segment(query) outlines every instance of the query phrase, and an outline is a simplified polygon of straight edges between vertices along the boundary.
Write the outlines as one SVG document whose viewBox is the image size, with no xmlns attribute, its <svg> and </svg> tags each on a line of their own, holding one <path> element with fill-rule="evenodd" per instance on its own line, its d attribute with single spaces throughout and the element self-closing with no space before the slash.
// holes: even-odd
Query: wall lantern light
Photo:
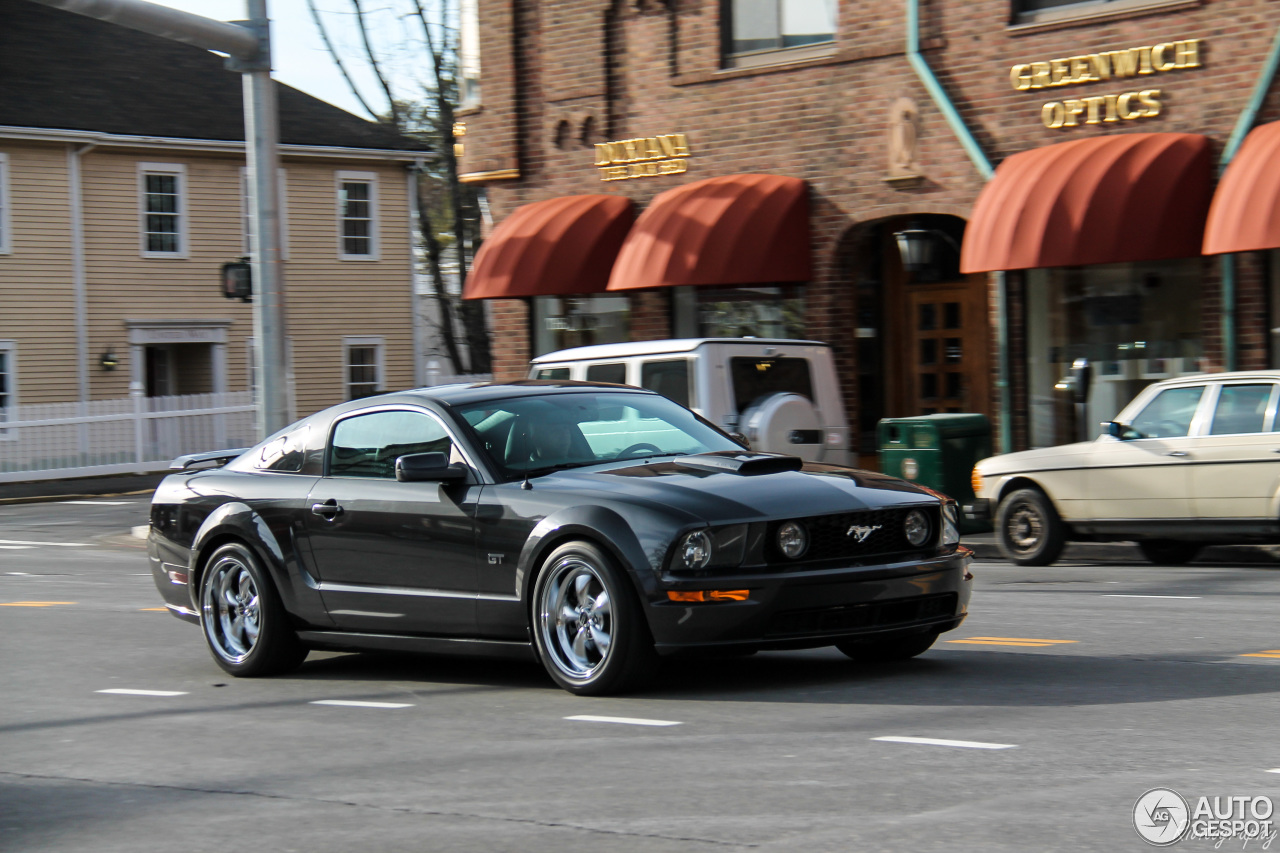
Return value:
<svg viewBox="0 0 1280 853">
<path fill-rule="evenodd" d="M 938 249 L 939 241 L 947 244 L 959 256 L 960 248 L 950 235 L 940 229 L 927 229 L 914 226 L 894 233 L 904 271 L 913 275 L 934 271 L 939 264 Z"/>
<path fill-rule="evenodd" d="M 109 349 L 100 356 L 100 366 L 105 371 L 113 371 L 119 363 L 113 350 Z"/>
</svg>

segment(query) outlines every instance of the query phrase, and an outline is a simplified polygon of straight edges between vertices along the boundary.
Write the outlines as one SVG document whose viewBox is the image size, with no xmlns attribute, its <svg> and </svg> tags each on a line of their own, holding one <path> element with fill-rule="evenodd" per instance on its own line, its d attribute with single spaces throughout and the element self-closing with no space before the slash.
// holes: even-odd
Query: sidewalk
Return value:
<svg viewBox="0 0 1280 853">
<path fill-rule="evenodd" d="M 0 505 L 19 503 L 29 503 L 64 500 L 79 497 L 90 497 L 110 495 L 135 494 L 153 491 L 168 472 L 140 475 L 124 475 L 71 479 L 10 483 L 0 484 Z"/>
<path fill-rule="evenodd" d="M 1146 559 L 1134 544 L 1125 542 L 1073 542 L 1068 544 L 1058 563 L 1079 562 L 1107 562 L 1148 564 Z M 1200 563 L 1267 563 L 1280 564 L 1280 546 L 1254 545 L 1214 546 L 1205 549 L 1195 562 Z M 963 534 L 961 544 L 973 550 L 977 560 L 1007 562 L 1000 553 L 994 532 Z"/>
</svg>

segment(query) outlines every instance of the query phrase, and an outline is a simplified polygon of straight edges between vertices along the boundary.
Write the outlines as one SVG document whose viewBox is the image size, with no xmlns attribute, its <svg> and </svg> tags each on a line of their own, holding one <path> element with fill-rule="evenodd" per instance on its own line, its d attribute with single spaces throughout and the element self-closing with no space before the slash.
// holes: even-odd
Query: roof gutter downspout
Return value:
<svg viewBox="0 0 1280 853">
<path fill-rule="evenodd" d="M 1252 129 L 1280 65 L 1280 30 L 1278 30 L 1249 102 L 1241 113 L 1224 149 L 1219 165 L 1219 174 L 1223 173 L 1238 152 L 1248 132 Z M 1235 309 L 1236 305 L 1236 269 L 1234 254 L 1223 254 L 1221 258 L 1221 333 L 1225 369 L 1229 371 L 1237 368 Z"/>
<path fill-rule="evenodd" d="M 921 53 L 919 31 L 920 26 L 919 0 L 907 0 L 906 53 L 910 64 L 984 181 L 989 180 L 995 175 L 993 167 Z M 1006 274 L 1000 270 L 996 275 L 997 291 L 996 295 L 998 370 L 996 383 L 999 394 L 1000 422 L 1000 452 L 1007 453 L 1013 449 L 1012 434 L 1012 399 L 1009 378 L 1011 374 L 1008 346 L 1009 339 Z"/>
</svg>

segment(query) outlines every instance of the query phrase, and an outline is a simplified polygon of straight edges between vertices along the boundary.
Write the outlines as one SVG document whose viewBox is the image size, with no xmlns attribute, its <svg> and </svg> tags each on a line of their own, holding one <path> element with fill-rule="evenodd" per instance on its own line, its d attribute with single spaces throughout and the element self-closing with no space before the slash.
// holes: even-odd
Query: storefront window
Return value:
<svg viewBox="0 0 1280 853">
<path fill-rule="evenodd" d="M 532 323 L 534 356 L 567 348 L 597 344 L 624 342 L 630 340 L 629 299 L 624 296 L 574 296 L 568 297 L 537 297 L 533 299 Z"/>
<path fill-rule="evenodd" d="M 1097 436 L 1097 424 L 1111 420 L 1144 386 L 1159 380 L 1202 370 L 1201 305 L 1201 276 L 1199 259 L 1032 270 L 1027 273 L 1026 303 L 1027 377 L 1030 408 L 1029 439 L 1034 448 L 1076 441 L 1082 426 L 1070 390 L 1063 381 L 1076 359 L 1088 359 L 1092 376 L 1083 415 L 1089 436 Z"/>
<path fill-rule="evenodd" d="M 677 337 L 758 337 L 799 339 L 804 337 L 804 301 L 802 285 L 789 284 L 778 286 L 711 286 L 674 288 L 673 297 L 674 332 Z"/>
</svg>

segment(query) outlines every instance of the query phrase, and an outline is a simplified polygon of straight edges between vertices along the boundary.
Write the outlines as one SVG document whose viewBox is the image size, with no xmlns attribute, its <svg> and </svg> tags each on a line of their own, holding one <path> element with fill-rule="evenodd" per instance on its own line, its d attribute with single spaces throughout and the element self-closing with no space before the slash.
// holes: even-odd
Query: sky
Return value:
<svg viewBox="0 0 1280 853">
<path fill-rule="evenodd" d="M 268 0 L 268 13 L 272 21 L 273 77 L 284 83 L 363 117 L 368 118 L 331 58 L 314 23 L 306 0 Z M 378 28 L 375 39 L 380 61 L 385 61 L 390 69 L 393 91 L 397 98 L 416 98 L 422 90 L 418 81 L 429 79 L 429 72 L 422 58 L 420 29 L 416 21 L 404 19 L 394 8 L 397 0 L 366 0 L 364 8 Z M 329 34 L 365 98 L 374 110 L 386 111 L 386 98 L 364 59 L 364 51 L 356 28 L 350 0 L 315 0 Z M 245 0 L 150 0 L 158 4 L 220 20 L 245 20 L 247 16 Z"/>
</svg>

